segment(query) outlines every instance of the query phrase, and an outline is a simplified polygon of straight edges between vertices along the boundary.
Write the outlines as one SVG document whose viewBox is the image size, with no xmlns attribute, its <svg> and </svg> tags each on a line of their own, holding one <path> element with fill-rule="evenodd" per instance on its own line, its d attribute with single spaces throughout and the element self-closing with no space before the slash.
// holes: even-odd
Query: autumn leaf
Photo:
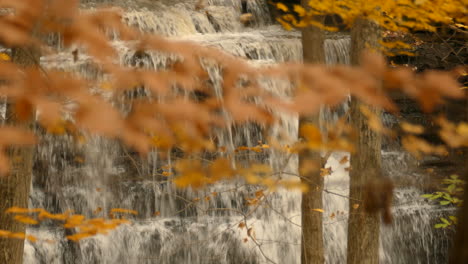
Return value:
<svg viewBox="0 0 468 264">
<path fill-rule="evenodd" d="M 26 235 L 26 239 L 34 243 L 37 242 L 38 239 L 36 239 L 38 238 L 32 235 Z"/>
<path fill-rule="evenodd" d="M 407 136 L 404 136 L 401 141 L 403 148 L 412 154 L 417 158 L 421 158 L 423 153 L 424 154 L 434 154 L 439 155 L 441 156 L 446 155 L 447 151 L 445 147 L 441 145 L 435 146 L 420 138 L 411 135 Z"/>
<path fill-rule="evenodd" d="M 349 160 L 348 156 L 343 156 L 343 158 L 338 162 L 342 165 L 345 164 L 350 161 Z"/>
<path fill-rule="evenodd" d="M 256 198 L 260 198 L 264 196 L 264 194 L 263 190 L 259 190 L 255 192 L 255 196 Z"/>
<path fill-rule="evenodd" d="M 323 177 L 330 175 L 332 172 L 332 171 L 331 167 L 327 167 L 329 168 L 321 168 L 320 171 L 320 176 Z"/>
<path fill-rule="evenodd" d="M 404 131 L 408 133 L 415 134 L 422 134 L 424 132 L 424 128 L 420 125 L 416 125 L 405 122 L 402 122 L 400 125 L 403 131 Z"/>
<path fill-rule="evenodd" d="M 138 215 L 138 212 L 134 210 L 118 208 L 112 208 L 110 211 L 110 213 L 118 213 L 129 214 Z"/>
<path fill-rule="evenodd" d="M 11 58 L 7 53 L 1 52 L 0 55 L 0 60 L 5 61 L 10 61 L 11 59 Z"/>
<path fill-rule="evenodd" d="M 317 209 L 312 209 L 312 211 L 314 211 L 322 213 L 324 212 L 324 210 L 319 208 L 315 208 Z"/>
<path fill-rule="evenodd" d="M 92 236 L 95 234 L 85 233 L 77 233 L 73 235 L 70 235 L 66 236 L 66 238 L 72 241 L 75 241 L 76 242 L 85 238 L 87 238 Z"/>
<path fill-rule="evenodd" d="M 302 6 L 298 5 L 294 5 L 294 12 L 295 12 L 301 17 L 305 16 L 306 15 L 306 11 Z"/>
<path fill-rule="evenodd" d="M 97 214 L 101 212 L 102 211 L 102 207 L 100 207 L 96 208 L 93 212 L 93 214 Z"/>
<path fill-rule="evenodd" d="M 10 213 L 19 214 L 32 213 L 43 212 L 44 210 L 45 209 L 39 208 L 31 208 L 33 209 L 25 208 L 15 207 L 11 207 L 6 210 L 5 213 Z"/>
<path fill-rule="evenodd" d="M 390 131 L 384 127 L 379 116 L 377 115 L 376 115 L 375 111 L 370 108 L 366 106 L 361 104 L 359 108 L 362 114 L 368 119 L 367 123 L 369 127 L 370 128 L 376 132 L 381 133 L 390 133 Z"/>
<path fill-rule="evenodd" d="M 62 214 L 52 214 L 44 210 L 39 213 L 38 218 L 40 220 L 42 220 L 46 218 L 48 219 L 57 220 L 65 221 L 68 217 L 68 213 Z"/>
<path fill-rule="evenodd" d="M 85 216 L 81 215 L 71 215 L 71 216 L 67 218 L 66 223 L 64 225 L 65 228 L 74 228 L 82 224 L 85 219 Z"/>
<path fill-rule="evenodd" d="M 281 10 L 285 12 L 289 11 L 288 10 L 288 7 L 282 3 L 277 3 L 276 5 L 277 9 Z"/>
<path fill-rule="evenodd" d="M 38 223 L 38 221 L 30 217 L 22 215 L 15 215 L 14 218 L 16 221 L 26 224 L 37 225 Z"/>
</svg>

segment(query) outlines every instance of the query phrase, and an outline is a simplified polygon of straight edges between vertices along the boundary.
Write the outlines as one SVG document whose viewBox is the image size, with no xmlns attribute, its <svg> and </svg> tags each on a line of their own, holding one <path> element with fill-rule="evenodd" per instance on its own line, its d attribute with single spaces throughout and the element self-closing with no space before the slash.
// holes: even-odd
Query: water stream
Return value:
<svg viewBox="0 0 468 264">
<path fill-rule="evenodd" d="M 134 153 L 130 153 L 114 141 L 94 137 L 77 147 L 69 136 L 45 135 L 37 151 L 30 206 L 43 208 L 56 214 L 70 209 L 90 217 L 101 217 L 112 208 L 125 208 L 137 210 L 139 214 L 130 225 L 125 225 L 107 234 L 82 240 L 79 244 L 64 240 L 65 230 L 56 224 L 44 224 L 39 227 L 28 229 L 28 233 L 55 242 L 25 243 L 24 264 L 93 263 L 105 264 L 148 263 L 267 263 L 267 257 L 276 263 L 300 263 L 300 193 L 291 191 L 278 191 L 269 196 L 265 207 L 260 207 L 247 217 L 247 226 L 253 228 L 259 246 L 247 238 L 247 229 L 237 227 L 245 219 L 233 210 L 246 212 L 251 209 L 246 203 L 245 197 L 250 197 L 259 188 L 236 182 L 220 183 L 203 191 L 179 190 L 159 176 L 162 166 L 171 164 L 171 160 L 161 158 L 155 153 L 150 154 L 146 160 L 140 161 Z M 139 4 L 128 4 L 124 20 L 144 31 L 218 47 L 229 53 L 246 58 L 259 65 L 288 61 L 301 61 L 302 50 L 299 32 L 286 32 L 271 22 L 265 0 L 249 0 L 249 9 L 256 19 L 251 27 L 246 28 L 239 22 L 240 4 L 238 0 L 209 0 L 204 11 L 195 11 L 193 1 L 181 1 L 171 4 L 162 2 L 143 1 Z M 395 220 L 392 226 L 382 226 L 380 258 L 382 263 L 444 263 L 449 244 L 446 231 L 433 229 L 434 219 L 443 212 L 436 206 L 429 206 L 420 196 L 421 192 L 413 186 L 396 190 L 394 213 Z M 327 263 L 345 263 L 348 199 L 335 194 L 324 193 L 324 233 Z M 114 43 L 120 50 L 120 60 L 123 64 L 162 69 L 169 59 L 161 54 L 151 53 L 136 56 L 131 46 L 116 39 Z M 41 58 L 45 67 L 58 67 L 71 71 L 77 71 L 93 77 L 100 75 L 85 56 L 75 61 L 68 50 L 53 57 Z M 326 180 L 326 189 L 345 196 L 348 192 L 348 174 L 344 169 L 350 165 L 337 162 L 347 153 L 334 153 L 327 163 L 334 171 Z M 223 132 L 218 137 L 228 145 L 256 145 L 258 140 L 264 140 L 259 127 L 252 125 L 235 128 L 227 133 Z M 325 43 L 327 63 L 349 63 L 349 40 L 348 36 L 330 35 Z M 409 166 L 405 168 L 406 156 L 399 152 L 384 152 L 386 173 L 391 176 L 404 174 L 410 177 L 419 177 Z M 287 161 L 285 156 L 269 152 L 262 157 L 274 168 L 285 167 L 284 172 L 297 174 L 297 162 L 295 158 Z M 297 132 L 297 118 L 284 115 L 282 127 L 272 127 L 269 132 L 273 135 L 284 129 L 293 141 Z M 286 84 L 271 83 L 269 89 L 282 93 Z M 226 208 L 229 210 L 207 210 L 210 208 Z M 198 197 L 201 201 L 193 203 Z"/>
</svg>

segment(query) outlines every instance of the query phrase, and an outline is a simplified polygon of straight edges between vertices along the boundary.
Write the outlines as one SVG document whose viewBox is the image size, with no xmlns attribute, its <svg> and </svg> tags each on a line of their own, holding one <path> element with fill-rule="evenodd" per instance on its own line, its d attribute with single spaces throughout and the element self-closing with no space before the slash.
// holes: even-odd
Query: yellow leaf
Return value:
<svg viewBox="0 0 468 264">
<path fill-rule="evenodd" d="M 319 149 L 322 145 L 322 136 L 320 130 L 318 128 L 311 124 L 305 124 L 300 127 L 300 136 L 302 137 L 306 140 L 307 146 L 308 148 L 313 149 Z"/>
<path fill-rule="evenodd" d="M 301 17 L 305 16 L 306 15 L 306 11 L 302 6 L 298 5 L 294 5 L 294 11 Z"/>
<path fill-rule="evenodd" d="M 345 156 L 338 162 L 342 165 L 348 162 L 349 160 L 348 156 Z"/>
<path fill-rule="evenodd" d="M 453 24 L 457 27 L 463 29 L 468 29 L 468 26 L 466 25 L 461 24 L 459 23 L 455 23 L 457 24 Z"/>
<path fill-rule="evenodd" d="M 411 124 L 406 122 L 402 122 L 400 125 L 403 131 L 408 132 L 406 133 L 418 134 L 422 134 L 424 131 L 424 127 L 420 125 Z"/>
<path fill-rule="evenodd" d="M 256 146 L 251 148 L 250 149 L 250 150 L 258 153 L 262 152 L 262 147 L 260 146 Z"/>
<path fill-rule="evenodd" d="M 277 3 L 276 5 L 277 9 L 281 10 L 285 12 L 289 11 L 288 10 L 288 7 L 282 3 Z"/>
<path fill-rule="evenodd" d="M 380 40 L 379 43 L 383 46 L 387 48 L 392 49 L 396 48 L 396 49 L 400 48 L 407 49 L 411 49 L 412 47 L 412 46 L 408 44 L 401 41 L 383 42 L 385 41 Z"/>
<path fill-rule="evenodd" d="M 38 215 L 38 219 L 41 220 L 45 218 L 49 219 L 58 220 L 66 220 L 67 218 L 67 214 L 52 214 L 44 210 Z"/>
<path fill-rule="evenodd" d="M 0 228 L 0 237 L 8 237 L 8 236 L 11 232 L 10 231 L 2 230 Z"/>
<path fill-rule="evenodd" d="M 38 221 L 30 217 L 22 215 L 15 215 L 14 219 L 19 222 L 27 224 L 35 225 L 38 224 Z"/>
<path fill-rule="evenodd" d="M 11 59 L 11 57 L 6 53 L 2 53 L 4 52 L 0 53 L 0 60 L 5 61 L 10 61 Z"/>
<path fill-rule="evenodd" d="M 465 122 L 461 123 L 457 126 L 456 131 L 459 135 L 464 136 L 468 136 L 468 123 L 463 123 Z"/>
<path fill-rule="evenodd" d="M 75 242 L 85 238 L 93 236 L 93 234 L 87 233 L 77 233 L 77 234 L 66 236 L 66 238 L 70 240 L 75 241 Z"/>
<path fill-rule="evenodd" d="M 134 210 L 126 209 L 118 208 L 115 208 L 111 209 L 110 213 L 122 213 L 129 214 L 138 215 L 138 212 Z"/>
<path fill-rule="evenodd" d="M 293 29 L 292 28 L 291 24 L 290 24 L 282 19 L 280 18 L 276 18 L 277 21 L 281 24 L 284 29 L 289 31 Z"/>
<path fill-rule="evenodd" d="M 37 238 L 36 237 L 31 235 L 27 235 L 26 238 L 27 239 L 32 242 L 33 242 L 33 243 L 37 241 Z"/>
<path fill-rule="evenodd" d="M 354 204 L 352 205 L 353 209 L 358 209 L 360 205 L 358 204 Z"/>
<path fill-rule="evenodd" d="M 330 175 L 332 172 L 331 167 L 327 167 L 329 168 L 321 168 L 320 171 L 320 176 L 323 177 Z"/>
<path fill-rule="evenodd" d="M 322 213 L 325 211 L 322 209 L 317 208 L 315 209 L 311 209 L 314 211 Z"/>
<path fill-rule="evenodd" d="M 85 218 L 83 215 L 73 215 L 69 217 L 64 225 L 65 228 L 73 228 L 81 224 Z"/>
<path fill-rule="evenodd" d="M 33 213 L 45 211 L 44 209 L 40 208 L 35 208 L 31 209 L 25 208 L 15 207 L 11 207 L 6 210 L 5 213 L 14 213 L 18 214 L 25 213 Z"/>
</svg>

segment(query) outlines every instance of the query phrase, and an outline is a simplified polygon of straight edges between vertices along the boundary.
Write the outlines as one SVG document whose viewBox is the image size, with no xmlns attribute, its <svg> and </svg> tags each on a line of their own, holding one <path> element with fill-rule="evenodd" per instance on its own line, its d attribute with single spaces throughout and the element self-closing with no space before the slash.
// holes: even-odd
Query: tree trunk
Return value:
<svg viewBox="0 0 468 264">
<path fill-rule="evenodd" d="M 370 180 L 375 179 L 380 176 L 381 168 L 381 136 L 370 129 L 367 124 L 366 119 L 360 111 L 360 105 L 362 104 L 353 98 L 351 102 L 351 119 L 357 130 L 358 134 L 356 154 L 351 155 L 350 188 L 350 195 L 353 199 L 349 201 L 348 239 L 347 254 L 347 264 L 373 264 L 379 262 L 379 245 L 380 219 L 378 214 L 366 212 L 362 203 L 357 203 L 356 200 L 364 201 L 364 186 Z M 361 53 L 367 48 L 378 47 L 379 31 L 378 26 L 369 21 L 362 20 L 358 20 L 352 29 L 351 36 L 351 61 L 353 65 L 357 65 Z M 380 110 L 368 106 L 374 114 L 380 116 Z"/>
<path fill-rule="evenodd" d="M 5 213 L 6 209 L 14 206 L 27 208 L 31 182 L 33 159 L 33 147 L 11 147 L 8 149 L 11 165 L 10 172 L 8 175 L 0 176 L 0 229 L 15 232 L 25 232 L 25 225 L 19 222 L 15 221 L 11 215 Z M 24 240 L 8 238 L 0 238 L 0 263 L 11 264 L 22 264 L 24 244 Z M 27 67 L 38 63 L 38 59 L 37 53 L 32 49 L 23 49 L 17 48 L 13 50 L 13 61 L 18 64 Z M 16 125 L 15 118 L 8 104 L 6 113 L 7 123 Z M 24 128 L 28 128 L 30 124 L 23 124 Z"/>
<path fill-rule="evenodd" d="M 306 151 L 299 154 L 299 171 L 302 181 L 310 186 L 310 190 L 302 195 L 301 213 L 302 217 L 301 264 L 319 264 L 324 263 L 324 249 L 323 245 L 322 214 L 312 209 L 323 208 L 322 196 L 323 186 L 323 179 L 320 175 L 320 171 L 316 170 L 312 171 L 303 169 L 310 163 L 317 163 L 322 164 L 319 152 Z M 302 31 L 303 58 L 306 63 L 325 63 L 324 38 L 323 32 L 319 29 L 315 27 L 308 27 Z M 302 118 L 299 121 L 299 128 L 307 123 L 311 123 L 318 127 L 319 125 L 319 113 L 315 116 Z M 306 7 L 308 1 L 302 0 L 303 7 Z"/>
<path fill-rule="evenodd" d="M 468 228 L 466 224 L 468 221 L 468 208 L 467 204 L 468 198 L 468 188 L 467 190 L 468 185 L 464 185 L 464 194 L 463 199 L 464 203 L 462 208 L 460 208 L 458 215 L 458 222 L 456 234 L 454 240 L 454 245 L 451 251 L 450 261 L 449 263 L 451 264 L 468 263 Z M 468 171 L 465 167 L 465 176 L 464 180 L 468 182 Z"/>
</svg>

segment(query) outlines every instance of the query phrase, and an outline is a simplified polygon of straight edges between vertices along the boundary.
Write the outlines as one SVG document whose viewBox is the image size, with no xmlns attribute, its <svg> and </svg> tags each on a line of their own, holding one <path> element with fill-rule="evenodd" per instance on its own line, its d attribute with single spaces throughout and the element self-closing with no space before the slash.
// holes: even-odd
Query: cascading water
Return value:
<svg viewBox="0 0 468 264">
<path fill-rule="evenodd" d="M 143 162 L 113 141 L 96 138 L 77 146 L 69 136 L 46 135 L 38 148 L 30 206 L 43 208 L 56 214 L 70 209 L 90 217 L 99 217 L 112 208 L 129 208 L 140 212 L 131 225 L 124 225 L 106 235 L 100 235 L 75 243 L 64 240 L 66 230 L 54 224 L 32 227 L 26 232 L 55 242 L 25 243 L 24 264 L 43 263 L 240 263 L 300 263 L 300 193 L 291 191 L 278 191 L 268 196 L 266 203 L 249 214 L 252 208 L 246 205 L 246 200 L 257 188 L 237 182 L 220 183 L 201 191 L 176 189 L 166 178 L 160 176 L 161 167 L 172 164 L 170 159 L 162 159 L 153 153 Z M 259 65 L 287 61 L 301 61 L 302 54 L 300 34 L 296 32 L 287 32 L 272 24 L 264 0 L 249 0 L 249 10 L 256 17 L 252 27 L 246 28 L 240 23 L 240 0 L 209 0 L 204 11 L 195 11 L 191 1 L 168 2 L 138 1 L 126 5 L 125 21 L 144 31 L 218 47 L 234 55 L 244 57 Z M 437 207 L 427 205 L 419 198 L 420 192 L 414 188 L 397 189 L 394 212 L 396 220 L 392 225 L 383 227 L 381 237 L 381 263 L 438 263 L 446 258 L 447 241 L 432 228 L 432 219 L 440 213 Z M 344 263 L 346 258 L 346 237 L 348 206 L 348 178 L 345 168 L 350 165 L 337 162 L 347 153 L 334 153 L 326 164 L 333 167 L 333 174 L 326 178 L 324 198 L 324 233 L 327 263 Z M 121 63 L 138 67 L 163 68 L 171 58 L 155 53 L 136 54 L 129 44 L 116 39 L 114 43 L 120 49 Z M 44 67 L 59 67 L 71 71 L 78 71 L 92 78 L 101 75 L 83 55 L 76 62 L 70 53 L 65 52 L 53 57 L 41 58 Z M 229 133 L 220 133 L 219 140 L 227 146 L 252 145 L 263 139 L 259 126 L 234 127 Z M 325 41 L 327 63 L 349 63 L 349 37 L 333 35 Z M 297 175 L 297 161 L 271 151 L 260 158 L 268 160 L 273 168 L 282 170 L 285 175 Z M 269 133 L 274 136 L 285 130 L 292 141 L 296 138 L 298 126 L 296 117 L 282 116 L 282 124 L 270 129 Z M 268 83 L 268 88 L 280 94 L 284 92 L 288 84 Z M 247 238 L 247 230 L 238 226 L 243 220 L 255 233 L 256 243 Z M 400 153 L 386 153 L 386 163 L 402 157 Z M 394 166 L 388 166 L 388 176 L 396 173 Z M 209 73 L 216 84 L 216 68 Z M 404 160 L 398 164 L 401 169 Z"/>
</svg>

